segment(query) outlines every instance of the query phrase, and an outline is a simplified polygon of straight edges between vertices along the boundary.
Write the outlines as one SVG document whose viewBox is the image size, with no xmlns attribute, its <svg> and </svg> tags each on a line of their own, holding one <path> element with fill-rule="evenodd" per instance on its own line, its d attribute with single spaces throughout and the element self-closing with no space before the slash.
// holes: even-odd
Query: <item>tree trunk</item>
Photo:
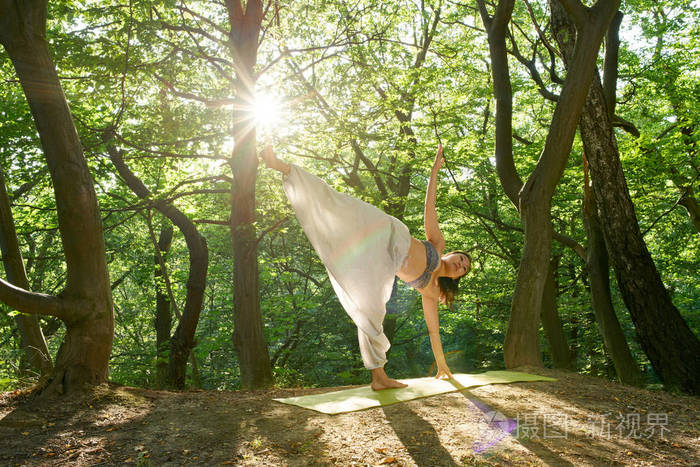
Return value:
<svg viewBox="0 0 700 467">
<path fill-rule="evenodd" d="M 640 343 L 657 373 L 667 386 L 680 389 L 693 394 L 700 394 L 700 342 L 673 304 L 649 253 L 641 233 L 620 161 L 617 143 L 599 76 L 596 72 L 590 87 L 580 125 L 585 151 L 589 161 L 592 180 L 606 244 L 622 296 L 633 320 Z M 559 40 L 560 47 L 567 58 L 571 58 L 571 42 Z M 563 24 L 563 28 L 572 28 L 569 23 Z"/>
<path fill-rule="evenodd" d="M 162 388 L 168 386 L 168 351 L 172 322 L 172 316 L 171 303 L 164 279 L 159 259 L 165 256 L 168 252 L 171 246 L 173 234 L 173 229 L 170 225 L 161 229 L 157 246 L 161 255 L 155 255 L 155 268 L 154 277 L 156 285 L 156 313 L 155 318 L 156 340 L 156 386 Z"/>
<path fill-rule="evenodd" d="M 525 242 L 512 301 L 510 317 L 504 344 L 504 356 L 506 367 L 510 368 L 525 365 L 542 366 L 539 344 L 539 326 L 542 303 L 542 295 L 548 270 L 548 261 L 550 253 L 552 232 L 551 218 L 549 214 L 549 202 L 542 206 L 542 198 L 536 197 L 533 201 L 521 202 L 520 211 L 525 233 Z"/>
<path fill-rule="evenodd" d="M 261 0 L 248 0 L 244 12 L 240 0 L 226 0 L 231 25 L 230 46 L 236 68 L 234 117 L 233 126 L 235 144 L 230 162 L 234 180 L 231 193 L 232 208 L 230 223 L 234 254 L 234 327 L 233 340 L 239 361 L 242 387 L 249 389 L 269 387 L 273 382 L 269 353 L 263 330 L 259 296 L 259 285 L 255 220 L 255 189 L 258 162 L 256 146 L 256 131 L 251 107 L 255 97 L 255 65 L 257 58 L 258 39 L 263 16 Z"/>
<path fill-rule="evenodd" d="M 7 277 L 9 282 L 28 291 L 30 287 L 26 273 L 14 225 L 10 202 L 3 173 L 0 168 L 0 250 Z M 16 315 L 15 319 L 20 335 L 21 345 L 24 351 L 23 361 L 43 378 L 47 378 L 53 368 L 51 359 L 44 336 L 39 325 L 38 318 L 35 314 L 23 314 Z M 20 370 L 26 369 L 25 365 L 20 365 Z"/>
<path fill-rule="evenodd" d="M 587 269 L 590 282 L 592 304 L 597 324 L 607 352 L 614 363 L 615 371 L 621 383 L 638 386 L 643 383 L 643 377 L 636 362 L 633 357 L 627 343 L 614 309 L 610 292 L 608 255 L 597 212 L 597 204 L 594 196 L 591 192 L 584 204 L 583 217 L 584 225 L 588 239 L 587 256 Z"/>
<path fill-rule="evenodd" d="M 610 5 L 620 2 L 608 2 L 604 4 L 600 3 L 595 6 L 607 5 L 607 10 L 595 12 L 595 8 L 590 10 L 581 24 L 581 40 L 576 42 L 576 50 L 571 70 L 568 74 L 552 118 L 552 122 L 543 151 L 534 171 L 520 192 L 520 209 L 525 235 L 525 243 L 511 309 L 511 315 L 504 345 L 504 355 L 507 368 L 523 365 L 542 365 L 538 348 L 537 318 L 541 305 L 541 296 L 546 276 L 552 236 L 550 205 L 554 190 L 563 172 L 572 144 L 576 126 L 594 70 L 598 49 L 607 25 L 615 11 L 610 11 Z"/>
<path fill-rule="evenodd" d="M 511 307 L 511 313 L 504 344 L 505 365 L 509 368 L 525 365 L 541 366 L 538 326 L 544 283 L 546 279 L 553 233 L 550 210 L 552 196 L 565 167 L 579 117 L 593 73 L 599 47 L 608 25 L 620 1 L 599 1 L 592 8 L 586 8 L 579 1 L 566 3 L 578 20 L 582 40 L 577 41 L 572 69 L 568 74 L 555 109 L 545 146 L 535 169 L 515 198 L 511 188 L 519 180 L 512 159 L 512 141 L 510 101 L 510 83 L 505 46 L 505 36 L 512 13 L 514 0 L 499 0 L 494 17 L 489 17 L 484 0 L 479 0 L 478 5 L 488 36 L 493 72 L 495 93 L 497 98 L 496 133 L 496 152 L 499 177 L 507 182 L 506 193 L 519 210 L 524 229 L 525 242 Z M 560 6 L 557 1 L 552 0 L 552 10 Z M 499 165 L 499 155 L 503 156 L 504 166 Z"/>
<path fill-rule="evenodd" d="M 7 0 L 0 0 L 0 39 L 12 62 L 24 91 L 37 127 L 52 179 L 56 201 L 59 228 L 64 248 L 67 272 L 66 288 L 56 297 L 30 292 L 0 280 L 0 300 L 22 312 L 49 314 L 63 319 L 67 327 L 65 338 L 58 353 L 48 392 L 69 392 L 107 381 L 108 363 L 112 347 L 114 326 L 112 301 L 108 271 L 106 265 L 102 225 L 93 183 L 72 118 L 49 52 L 45 36 L 46 24 L 46 1 L 35 0 L 20 3 Z"/>
<path fill-rule="evenodd" d="M 594 191 L 599 204 L 599 211 L 606 243 L 622 296 L 633 320 L 641 345 L 661 379 L 670 387 L 676 387 L 693 394 L 700 394 L 700 343 L 673 304 L 647 249 L 640 230 L 621 166 L 615 137 L 600 94 L 600 84 L 597 79 L 592 87 L 581 124 L 581 131 L 590 164 Z"/>
<path fill-rule="evenodd" d="M 572 361 L 571 354 L 564 331 L 557 307 L 557 272 L 560 256 L 555 256 L 550 259 L 547 277 L 543 289 L 541 315 L 541 320 L 547 340 L 548 340 L 554 367 L 569 370 L 573 370 L 574 366 Z"/>
</svg>

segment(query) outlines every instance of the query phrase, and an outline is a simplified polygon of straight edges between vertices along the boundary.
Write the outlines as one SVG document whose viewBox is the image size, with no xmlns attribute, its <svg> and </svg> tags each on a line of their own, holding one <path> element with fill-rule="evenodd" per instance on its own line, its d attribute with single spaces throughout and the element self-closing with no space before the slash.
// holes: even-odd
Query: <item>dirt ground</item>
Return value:
<svg viewBox="0 0 700 467">
<path fill-rule="evenodd" d="M 286 466 L 331 465 L 449 466 L 458 465 L 612 465 L 665 466 L 700 465 L 700 398 L 636 389 L 596 378 L 558 371 L 535 369 L 520 369 L 558 378 L 557 382 L 539 382 L 492 385 L 359 412 L 331 416 L 276 402 L 272 398 L 324 392 L 332 389 L 279 389 L 255 392 L 161 391 L 119 386 L 104 387 L 79 399 L 38 402 L 32 395 L 18 392 L 0 394 L 0 465 L 255 465 Z"/>
</svg>

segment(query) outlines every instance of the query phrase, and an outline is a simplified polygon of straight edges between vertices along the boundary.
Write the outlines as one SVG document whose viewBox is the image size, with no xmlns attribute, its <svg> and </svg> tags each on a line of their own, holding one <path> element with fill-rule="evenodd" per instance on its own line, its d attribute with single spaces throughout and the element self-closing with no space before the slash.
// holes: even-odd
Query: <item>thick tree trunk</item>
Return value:
<svg viewBox="0 0 700 467">
<path fill-rule="evenodd" d="M 168 363 L 169 359 L 168 352 L 172 322 L 172 310 L 170 298 L 168 293 L 159 259 L 164 257 L 168 252 L 171 246 L 173 235 L 173 230 L 172 226 L 162 227 L 157 246 L 161 255 L 155 255 L 155 270 L 154 275 L 156 286 L 156 311 L 154 324 L 156 331 L 156 383 L 157 387 L 164 387 L 169 386 L 168 381 Z"/>
<path fill-rule="evenodd" d="M 552 234 L 552 228 L 548 202 L 543 206 L 540 199 L 536 199 L 531 202 L 521 202 L 520 211 L 525 233 L 525 241 L 511 307 L 511 312 L 504 344 L 504 357 L 507 368 L 525 365 L 542 366 L 539 344 L 539 326 L 544 284 L 547 276 Z"/>
<path fill-rule="evenodd" d="M 643 377 L 636 362 L 633 357 L 627 343 L 614 309 L 610 292 L 608 255 L 605 245 L 604 238 L 597 212 L 597 206 L 594 195 L 591 193 L 584 208 L 583 215 L 584 224 L 588 239 L 587 256 L 587 268 L 591 291 L 591 299 L 599 331 L 602 337 L 606 350 L 613 362 L 617 376 L 622 383 L 639 386 L 643 383 Z"/>
<path fill-rule="evenodd" d="M 642 236 L 621 165 L 617 143 L 599 76 L 596 72 L 589 91 L 580 123 L 581 133 L 590 166 L 591 175 L 606 245 L 616 276 L 620 291 L 634 323 L 640 343 L 657 373 L 668 387 L 674 387 L 693 394 L 700 394 L 700 343 L 671 301 L 670 297 L 652 260 Z M 566 57 L 571 58 L 571 24 L 562 24 L 562 30 L 567 31 L 570 41 L 563 40 L 558 36 L 560 46 Z"/>
<path fill-rule="evenodd" d="M 474 329 L 475 329 L 475 344 L 476 349 L 475 364 L 474 363 L 475 368 L 483 368 L 483 354 L 481 341 L 480 336 L 479 325 L 477 324 Z M 481 302 L 477 301 L 475 305 L 475 309 L 474 316 L 476 323 L 479 323 L 479 318 L 481 306 Z"/>
<path fill-rule="evenodd" d="M 551 353 L 554 367 L 569 370 L 573 370 L 574 368 L 569 347 L 558 311 L 557 306 L 557 271 L 559 263 L 559 256 L 551 257 L 546 280 L 543 289 L 541 315 L 541 320 Z"/>
<path fill-rule="evenodd" d="M 553 232 L 551 223 L 550 204 L 556 186 L 563 172 L 571 148 L 576 127 L 592 77 L 599 47 L 608 25 L 620 1 L 598 2 L 594 7 L 586 10 L 580 3 L 576 2 L 581 8 L 573 12 L 578 15 L 581 40 L 577 42 L 571 69 L 567 76 L 552 118 L 552 123 L 546 139 L 545 146 L 535 169 L 519 194 L 520 212 L 525 234 L 525 242 L 511 308 L 511 315 L 504 345 L 505 364 L 508 368 L 523 365 L 541 365 L 541 358 L 538 347 L 538 329 L 536 325 L 541 303 Z M 552 0 L 553 22 L 555 7 L 559 6 L 557 0 Z"/>
<path fill-rule="evenodd" d="M 239 361 L 242 387 L 248 389 L 269 387 L 273 382 L 269 353 L 263 330 L 259 296 L 259 286 L 255 216 L 256 205 L 255 190 L 258 162 L 256 146 L 256 134 L 251 107 L 254 101 L 256 80 L 254 67 L 257 59 L 258 38 L 263 17 L 262 4 L 259 0 L 248 0 L 244 12 L 240 0 L 227 0 L 226 5 L 228 9 L 231 28 L 230 45 L 236 68 L 234 120 L 233 125 L 235 145 L 230 163 L 234 180 L 232 191 L 232 208 L 230 223 L 234 254 L 234 327 L 233 340 Z"/>
<path fill-rule="evenodd" d="M 255 130 L 251 128 L 249 115 L 242 116 L 242 109 L 234 120 L 234 132 L 237 136 L 231 165 L 235 181 L 232 196 L 231 230 L 234 253 L 234 343 L 238 355 L 241 374 L 241 386 L 249 389 L 267 387 L 273 383 L 269 354 L 263 330 L 259 298 L 259 286 L 255 221 L 255 188 L 257 161 L 255 142 Z M 239 89 L 237 95 L 241 98 L 244 90 Z"/>
<path fill-rule="evenodd" d="M 109 355 L 112 348 L 114 324 L 110 283 L 106 263 L 102 226 L 93 183 L 72 118 L 49 52 L 45 36 L 46 22 L 46 1 L 35 0 L 20 3 L 7 0 L 0 0 L 0 40 L 12 61 L 34 118 L 51 175 L 56 199 L 58 222 L 64 249 L 67 269 L 67 285 L 58 298 L 25 291 L 0 280 L 0 300 L 23 312 L 51 314 L 64 320 L 68 330 L 57 357 L 48 392 L 67 392 L 107 381 Z"/>
<path fill-rule="evenodd" d="M 520 182 L 512 158 L 512 110 L 510 80 L 505 45 L 505 37 L 514 5 L 514 0 L 500 0 L 493 17 L 489 17 L 485 1 L 478 0 L 478 7 L 488 35 L 497 105 L 496 124 L 496 155 L 499 177 L 506 193 L 519 210 L 524 229 L 525 242 L 511 308 L 511 314 L 504 344 L 505 365 L 510 368 L 522 365 L 541 365 L 538 326 L 544 283 L 546 279 L 553 231 L 551 223 L 550 204 L 556 186 L 564 170 L 581 110 L 585 100 L 585 91 L 590 83 L 600 43 L 620 1 L 598 1 L 594 7 L 587 8 L 577 1 L 567 1 L 567 6 L 577 18 L 583 40 L 576 43 L 575 63 L 565 82 L 556 107 L 543 151 L 535 169 L 521 189 L 514 191 Z M 561 6 L 554 0 L 552 8 Z"/>
<path fill-rule="evenodd" d="M 673 304 L 647 249 L 640 230 L 621 166 L 615 137 L 602 100 L 599 80 L 592 87 L 581 124 L 581 131 L 590 164 L 594 191 L 599 204 L 599 211 L 606 243 L 622 296 L 633 320 L 641 345 L 659 376 L 670 387 L 676 387 L 693 394 L 700 394 L 700 343 Z"/>
<path fill-rule="evenodd" d="M 10 202 L 3 173 L 0 168 L 0 250 L 7 277 L 9 282 L 28 291 L 30 287 L 26 273 L 14 225 Z M 53 368 L 51 359 L 44 336 L 39 325 L 37 315 L 22 314 L 16 315 L 15 319 L 20 335 L 21 345 L 24 351 L 23 361 L 33 370 L 43 378 L 47 378 Z M 25 365 L 21 365 L 20 370 L 26 369 Z"/>
</svg>

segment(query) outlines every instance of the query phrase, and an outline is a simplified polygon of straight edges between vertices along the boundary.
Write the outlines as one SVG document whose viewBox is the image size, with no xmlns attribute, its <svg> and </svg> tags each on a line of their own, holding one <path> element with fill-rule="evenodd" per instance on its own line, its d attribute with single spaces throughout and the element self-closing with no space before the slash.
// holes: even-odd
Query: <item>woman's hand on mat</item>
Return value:
<svg viewBox="0 0 700 467">
<path fill-rule="evenodd" d="M 441 169 L 445 161 L 444 157 L 443 156 L 443 146 L 440 144 L 437 151 L 434 162 L 433 170 L 438 171 Z"/>
<path fill-rule="evenodd" d="M 437 379 L 449 379 L 453 378 L 453 376 L 451 372 L 447 366 L 439 366 L 438 369 L 437 375 L 434 377 Z"/>
</svg>

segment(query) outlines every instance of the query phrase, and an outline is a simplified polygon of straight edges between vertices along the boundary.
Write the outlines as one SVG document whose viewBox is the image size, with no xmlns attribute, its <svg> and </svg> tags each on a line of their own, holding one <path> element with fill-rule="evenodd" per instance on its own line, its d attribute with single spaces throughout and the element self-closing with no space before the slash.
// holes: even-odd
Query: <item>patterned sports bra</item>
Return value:
<svg viewBox="0 0 700 467">
<path fill-rule="evenodd" d="M 438 266 L 440 261 L 438 253 L 434 246 L 428 241 L 424 240 L 422 243 L 425 245 L 426 253 L 426 268 L 422 275 L 416 279 L 407 283 L 407 285 L 416 289 L 425 287 L 430 282 L 431 274 Z"/>
</svg>

